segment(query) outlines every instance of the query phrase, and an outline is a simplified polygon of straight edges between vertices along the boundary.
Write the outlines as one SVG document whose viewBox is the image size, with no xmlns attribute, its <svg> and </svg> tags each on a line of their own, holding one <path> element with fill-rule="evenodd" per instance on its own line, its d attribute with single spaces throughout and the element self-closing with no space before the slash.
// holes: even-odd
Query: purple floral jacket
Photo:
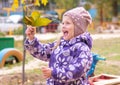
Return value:
<svg viewBox="0 0 120 85">
<path fill-rule="evenodd" d="M 52 72 L 52 76 L 47 81 L 47 85 L 89 85 L 88 79 L 87 79 L 86 75 L 88 71 L 90 68 L 92 61 L 91 49 L 92 45 L 92 39 L 89 33 L 88 34 L 87 32 L 83 34 L 75 37 L 69 41 L 67 41 L 63 39 L 61 39 L 60 44 L 56 49 L 52 50 L 52 49 L 56 44 L 56 42 L 51 43 L 47 44 L 45 44 L 39 43 L 39 42 L 36 37 L 32 42 L 27 41 L 29 40 L 27 38 L 25 42 L 25 44 L 24 42 L 25 47 L 30 53 L 33 56 L 41 60 L 48 61 L 49 61 L 49 67 L 53 70 Z"/>
</svg>

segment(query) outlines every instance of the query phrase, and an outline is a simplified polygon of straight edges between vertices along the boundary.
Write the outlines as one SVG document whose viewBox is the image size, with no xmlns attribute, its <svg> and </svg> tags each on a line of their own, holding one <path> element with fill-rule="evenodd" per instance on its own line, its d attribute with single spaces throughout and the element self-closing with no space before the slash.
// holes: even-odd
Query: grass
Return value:
<svg viewBox="0 0 120 85">
<path fill-rule="evenodd" d="M 120 69 L 119 71 L 120 67 L 119 64 L 120 64 L 119 60 L 120 62 L 120 38 L 114 38 L 112 39 L 108 39 L 104 40 L 100 39 L 94 40 L 94 42 L 92 50 L 94 52 L 101 55 L 101 57 L 105 57 L 106 59 L 106 61 L 99 61 L 96 67 L 95 74 L 97 75 L 103 73 L 111 74 L 118 75 L 120 76 Z"/>
<path fill-rule="evenodd" d="M 93 41 L 93 45 L 92 52 L 99 54 L 101 57 L 105 57 L 106 59 L 106 61 L 99 61 L 97 64 L 95 72 L 96 75 L 103 73 L 113 74 L 116 75 L 120 75 L 120 65 L 119 67 L 120 61 L 119 63 L 120 59 L 120 38 L 114 38 L 110 39 L 98 39 Z M 22 41 L 17 41 L 16 40 L 15 45 L 16 48 L 21 50 L 21 51 L 23 50 L 22 45 Z M 28 61 L 32 60 L 32 58 L 29 54 L 28 52 L 27 55 L 26 62 L 30 62 Z M 54 41 L 54 39 L 50 40 L 44 41 L 40 41 L 43 43 L 46 43 Z M 30 71 L 28 72 L 32 72 L 34 71 Z M 22 48 L 19 48 L 20 47 Z"/>
</svg>

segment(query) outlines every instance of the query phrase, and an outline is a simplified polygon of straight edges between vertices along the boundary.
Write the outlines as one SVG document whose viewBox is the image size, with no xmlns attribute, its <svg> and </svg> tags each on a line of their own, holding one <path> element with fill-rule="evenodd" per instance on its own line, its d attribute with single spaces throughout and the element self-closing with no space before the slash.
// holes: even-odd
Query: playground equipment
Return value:
<svg viewBox="0 0 120 85">
<path fill-rule="evenodd" d="M 97 64 L 99 60 L 105 60 L 107 59 L 102 57 L 98 54 L 92 53 L 93 61 L 90 69 L 87 74 L 87 77 L 91 77 L 94 76 L 94 71 Z"/>
<path fill-rule="evenodd" d="M 0 68 L 2 68 L 7 62 L 11 62 L 14 63 L 19 62 L 23 60 L 23 56 L 21 52 L 18 50 L 14 48 L 14 38 L 0 38 Z"/>
<path fill-rule="evenodd" d="M 119 85 L 120 83 L 120 76 L 111 75 L 107 74 L 102 74 L 95 76 L 94 74 L 95 68 L 99 60 L 105 60 L 107 59 L 102 57 L 98 54 L 92 53 L 93 59 L 93 61 L 90 69 L 87 74 L 87 76 L 89 79 L 90 85 Z"/>
<path fill-rule="evenodd" d="M 120 85 L 120 76 L 113 75 L 107 74 L 100 74 L 100 75 L 92 77 L 88 80 L 90 80 L 90 85 Z"/>
</svg>

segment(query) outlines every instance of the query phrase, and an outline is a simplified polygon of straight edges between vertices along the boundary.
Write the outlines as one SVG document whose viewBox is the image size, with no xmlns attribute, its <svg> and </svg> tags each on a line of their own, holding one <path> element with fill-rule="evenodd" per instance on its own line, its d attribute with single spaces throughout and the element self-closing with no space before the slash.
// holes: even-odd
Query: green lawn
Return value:
<svg viewBox="0 0 120 85">
<path fill-rule="evenodd" d="M 93 46 L 92 51 L 101 55 L 101 57 L 105 57 L 106 59 L 106 61 L 99 61 L 96 67 L 95 74 L 97 75 L 98 74 L 105 73 L 109 74 L 120 75 L 120 65 L 119 67 L 120 63 L 120 38 L 114 38 L 112 39 L 108 39 L 102 40 L 104 39 L 98 39 L 93 41 Z"/>
</svg>

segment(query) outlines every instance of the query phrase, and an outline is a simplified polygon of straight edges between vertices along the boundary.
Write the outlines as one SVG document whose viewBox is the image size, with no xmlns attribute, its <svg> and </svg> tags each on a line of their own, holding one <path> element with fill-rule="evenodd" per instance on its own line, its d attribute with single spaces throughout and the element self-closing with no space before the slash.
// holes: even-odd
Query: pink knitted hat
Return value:
<svg viewBox="0 0 120 85">
<path fill-rule="evenodd" d="M 77 36 L 83 33 L 87 30 L 88 25 L 92 22 L 92 19 L 89 13 L 82 7 L 77 7 L 75 8 L 74 8 L 70 10 L 69 10 L 66 12 L 65 12 L 63 16 L 69 16 L 72 20 L 75 26 L 75 36 Z"/>
</svg>

